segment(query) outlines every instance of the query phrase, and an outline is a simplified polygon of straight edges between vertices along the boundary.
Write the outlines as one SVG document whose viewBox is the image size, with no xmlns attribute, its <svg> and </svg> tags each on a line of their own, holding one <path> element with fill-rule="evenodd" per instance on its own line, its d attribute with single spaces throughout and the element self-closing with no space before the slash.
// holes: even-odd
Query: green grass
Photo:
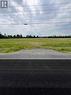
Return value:
<svg viewBox="0 0 71 95">
<path fill-rule="evenodd" d="M 59 51 L 64 52 L 71 52 L 71 38 L 23 38 L 21 39 L 0 39 L 0 53 L 5 53 L 14 52 L 24 49 L 30 49 L 39 48 L 50 49 Z"/>
</svg>

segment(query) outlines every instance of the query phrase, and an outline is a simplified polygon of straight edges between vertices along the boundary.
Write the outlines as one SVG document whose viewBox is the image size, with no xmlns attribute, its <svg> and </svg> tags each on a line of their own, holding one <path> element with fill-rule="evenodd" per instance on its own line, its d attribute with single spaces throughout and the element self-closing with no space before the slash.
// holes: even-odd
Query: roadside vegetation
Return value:
<svg viewBox="0 0 71 95">
<path fill-rule="evenodd" d="M 6 53 L 15 52 L 20 50 L 31 49 L 36 49 L 40 48 L 43 49 L 41 48 L 46 49 L 50 49 L 62 52 L 71 52 L 71 38 L 11 38 L 9 39 L 4 38 L 0 39 L 0 53 Z"/>
</svg>

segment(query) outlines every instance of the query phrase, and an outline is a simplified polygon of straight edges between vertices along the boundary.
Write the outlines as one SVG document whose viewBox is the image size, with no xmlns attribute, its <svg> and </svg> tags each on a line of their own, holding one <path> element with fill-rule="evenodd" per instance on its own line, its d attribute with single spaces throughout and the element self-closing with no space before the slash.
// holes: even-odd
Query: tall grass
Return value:
<svg viewBox="0 0 71 95">
<path fill-rule="evenodd" d="M 0 53 L 2 53 L 14 52 L 24 49 L 34 49 L 38 48 L 51 49 L 63 52 L 71 52 L 71 38 L 17 38 L 19 39 L 15 38 L 17 39 L 0 39 Z"/>
</svg>

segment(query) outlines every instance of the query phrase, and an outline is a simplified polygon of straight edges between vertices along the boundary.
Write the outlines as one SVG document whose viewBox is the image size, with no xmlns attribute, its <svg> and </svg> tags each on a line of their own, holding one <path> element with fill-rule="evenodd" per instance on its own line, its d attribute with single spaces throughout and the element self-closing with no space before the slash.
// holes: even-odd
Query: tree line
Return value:
<svg viewBox="0 0 71 95">
<path fill-rule="evenodd" d="M 38 38 L 38 36 L 33 35 L 35 36 L 30 35 L 26 35 L 26 37 L 21 34 L 13 35 L 7 35 L 6 33 L 4 34 L 0 33 L 0 38 Z"/>
<path fill-rule="evenodd" d="M 0 34 L 0 38 L 20 38 L 24 37 L 20 34 L 19 36 L 19 34 L 15 35 L 8 35 L 4 34 L 4 36 L 1 32 Z"/>
<path fill-rule="evenodd" d="M 71 34 L 70 36 L 42 36 L 44 37 L 37 36 L 33 35 L 35 36 L 30 35 L 26 35 L 26 37 L 25 37 L 21 34 L 13 35 L 9 35 L 0 33 L 0 38 L 71 38 Z"/>
<path fill-rule="evenodd" d="M 48 36 L 48 38 L 71 38 L 71 34 L 70 36 Z"/>
</svg>

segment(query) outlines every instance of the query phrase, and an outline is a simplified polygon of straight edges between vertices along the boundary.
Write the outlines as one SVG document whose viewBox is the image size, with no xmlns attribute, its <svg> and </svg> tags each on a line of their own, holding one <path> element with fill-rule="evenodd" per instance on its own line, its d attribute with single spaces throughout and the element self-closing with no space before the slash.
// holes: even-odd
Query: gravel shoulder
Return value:
<svg viewBox="0 0 71 95">
<path fill-rule="evenodd" d="M 52 50 L 44 49 L 32 49 L 30 50 L 22 50 L 17 52 L 11 53 L 0 53 L 0 59 L 71 59 L 71 53 L 64 53 Z"/>
</svg>

